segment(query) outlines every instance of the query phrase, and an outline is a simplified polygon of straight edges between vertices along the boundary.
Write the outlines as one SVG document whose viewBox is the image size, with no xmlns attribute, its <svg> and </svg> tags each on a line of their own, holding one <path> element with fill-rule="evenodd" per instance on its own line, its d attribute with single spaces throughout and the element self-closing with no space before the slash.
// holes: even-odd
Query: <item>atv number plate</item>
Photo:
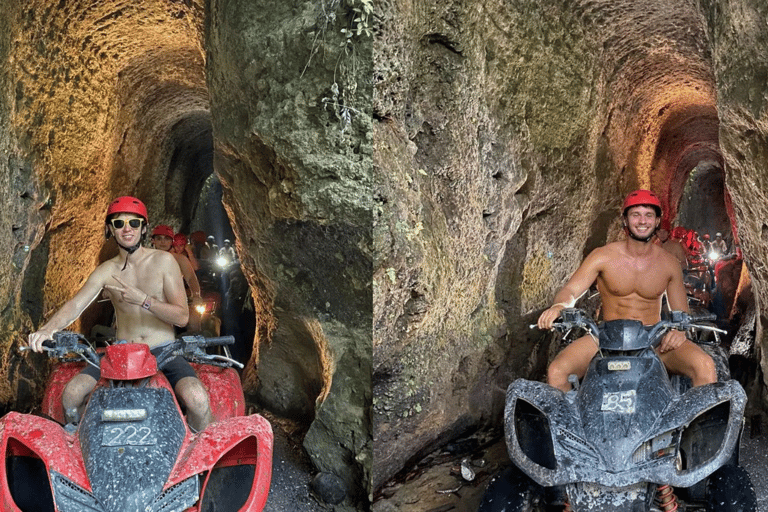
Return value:
<svg viewBox="0 0 768 512">
<path fill-rule="evenodd" d="M 147 446 L 157 444 L 157 440 L 152 430 L 148 427 L 139 427 L 132 425 L 121 426 L 117 425 L 110 425 L 104 429 L 102 437 L 102 446 L 109 446 L 113 447 L 126 446 Z"/>
<path fill-rule="evenodd" d="M 625 414 L 631 414 L 635 412 L 636 396 L 636 390 L 630 390 L 628 391 L 610 393 L 604 393 L 602 402 L 601 411 L 607 411 Z"/>
</svg>

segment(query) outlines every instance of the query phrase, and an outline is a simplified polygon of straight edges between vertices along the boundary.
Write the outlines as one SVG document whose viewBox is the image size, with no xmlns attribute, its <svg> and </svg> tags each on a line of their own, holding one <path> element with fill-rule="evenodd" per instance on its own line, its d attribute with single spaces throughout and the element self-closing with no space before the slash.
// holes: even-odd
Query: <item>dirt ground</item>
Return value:
<svg viewBox="0 0 768 512">
<path fill-rule="evenodd" d="M 444 452 L 431 455 L 404 478 L 385 487 L 375 500 L 372 508 L 373 512 L 476 512 L 480 504 L 486 487 L 491 477 L 509 462 L 504 441 L 500 439 L 469 454 L 452 455 Z M 751 429 L 747 423 L 741 443 L 741 463 L 748 471 L 756 491 L 758 502 L 758 512 L 768 512 L 768 428 L 764 425 Z M 475 481 L 470 482 L 465 481 L 457 470 L 465 457 L 470 459 L 470 466 L 476 473 Z"/>
</svg>

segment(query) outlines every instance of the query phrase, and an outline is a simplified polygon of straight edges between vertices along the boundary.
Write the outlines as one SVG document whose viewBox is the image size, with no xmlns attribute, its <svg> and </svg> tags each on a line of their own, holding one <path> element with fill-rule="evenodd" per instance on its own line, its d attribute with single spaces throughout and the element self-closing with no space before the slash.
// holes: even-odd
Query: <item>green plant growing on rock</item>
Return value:
<svg viewBox="0 0 768 512">
<path fill-rule="evenodd" d="M 333 83 L 330 88 L 331 95 L 322 98 L 324 109 L 331 109 L 340 123 L 342 134 L 351 126 L 353 115 L 362 113 L 362 111 L 352 106 L 357 90 L 357 82 L 355 78 L 358 69 L 357 50 L 363 39 L 372 38 L 373 8 L 373 0 L 321 0 L 318 6 L 318 11 L 315 34 L 309 59 L 302 73 L 302 77 L 313 57 L 326 42 L 326 38 L 331 27 L 335 25 L 339 11 L 347 20 L 345 24 L 339 31 L 342 39 L 338 46 L 344 51 L 340 52 L 334 67 Z M 343 57 L 348 60 L 349 66 L 340 67 Z M 342 79 L 337 81 L 337 74 L 341 74 Z"/>
</svg>

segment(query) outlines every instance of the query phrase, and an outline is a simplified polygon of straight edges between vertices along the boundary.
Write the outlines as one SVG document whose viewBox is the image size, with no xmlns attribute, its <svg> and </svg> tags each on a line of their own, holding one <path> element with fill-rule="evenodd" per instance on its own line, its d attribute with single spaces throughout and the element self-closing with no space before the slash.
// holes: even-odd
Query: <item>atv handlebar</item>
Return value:
<svg viewBox="0 0 768 512">
<path fill-rule="evenodd" d="M 158 368 L 162 368 L 172 357 L 180 356 L 193 362 L 218 366 L 236 366 L 241 369 L 245 366 L 230 357 L 220 355 L 208 354 L 202 349 L 209 347 L 235 344 L 234 336 L 224 336 L 207 338 L 198 335 L 196 336 L 183 336 L 162 346 L 162 351 L 156 356 Z M 68 331 L 59 331 L 54 333 L 51 340 L 44 341 L 42 345 L 43 351 L 47 352 L 50 359 L 57 359 L 64 362 L 84 360 L 89 364 L 99 367 L 100 356 L 88 343 L 87 339 L 81 334 Z M 19 347 L 20 351 L 31 350 L 29 346 Z"/>
<path fill-rule="evenodd" d="M 663 332 L 674 329 L 684 331 L 690 329 L 708 330 L 724 334 L 728 333 L 721 329 L 708 325 L 704 325 L 700 323 L 717 320 L 716 314 L 706 314 L 693 316 L 682 311 L 671 311 L 671 319 L 663 320 L 653 326 L 649 335 L 654 347 L 660 344 Z M 592 333 L 595 337 L 599 337 L 600 328 L 591 316 L 584 311 L 576 308 L 565 308 L 560 313 L 560 320 L 553 323 L 553 329 L 566 334 L 573 328 L 582 328 Z M 531 328 L 538 327 L 531 324 Z"/>
<path fill-rule="evenodd" d="M 230 357 L 226 356 L 207 354 L 203 349 L 208 347 L 230 345 L 234 344 L 235 340 L 233 336 L 226 336 L 207 338 L 198 335 L 196 336 L 184 336 L 164 346 L 162 351 L 158 354 L 157 359 L 158 368 L 162 368 L 172 358 L 176 356 L 181 356 L 189 361 L 217 366 L 236 366 L 241 369 L 245 366 Z"/>
</svg>

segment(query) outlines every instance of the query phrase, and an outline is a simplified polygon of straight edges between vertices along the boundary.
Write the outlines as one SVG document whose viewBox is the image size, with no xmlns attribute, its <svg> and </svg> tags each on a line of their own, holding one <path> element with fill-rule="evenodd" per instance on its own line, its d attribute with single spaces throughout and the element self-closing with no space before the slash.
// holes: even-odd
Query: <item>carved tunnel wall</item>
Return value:
<svg viewBox="0 0 768 512">
<path fill-rule="evenodd" d="M 118 195 L 135 195 L 147 204 L 151 226 L 162 223 L 187 232 L 206 212 L 212 172 L 223 187 L 223 203 L 253 300 L 256 331 L 250 364 L 242 379 L 248 396 L 279 413 L 304 419 L 306 449 L 319 471 L 333 472 L 343 480 L 352 504 L 366 498 L 370 455 L 370 293 L 370 84 L 371 38 L 364 35 L 348 40 L 340 29 L 353 27 L 354 13 L 347 4 L 336 4 L 331 12 L 321 4 L 217 0 L 85 1 L 13 0 L 0 4 L 0 142 L 3 198 L 0 242 L 10 254 L 0 263 L 1 323 L 5 337 L 0 395 L 4 408 L 29 409 L 39 395 L 48 369 L 42 359 L 18 355 L 14 349 L 80 287 L 93 268 L 117 250 L 104 242 L 103 222 L 107 204 Z M 295 369 L 286 377 L 259 371 L 260 347 L 270 363 Z M 96 307 L 72 327 L 85 330 L 100 316 Z M 290 395 L 287 403 L 276 403 L 279 393 Z"/>
<path fill-rule="evenodd" d="M 706 224 L 708 229 L 737 231 L 762 317 L 755 328 L 757 360 L 764 361 L 765 279 L 766 228 L 765 137 L 766 65 L 759 55 L 768 48 L 767 12 L 761 2 L 746 0 L 671 3 L 659 0 L 629 1 L 544 1 L 478 2 L 458 1 L 381 2 L 382 19 L 375 48 L 375 194 L 374 241 L 377 249 L 374 270 L 374 489 L 451 439 L 484 426 L 500 425 L 506 387 L 515 377 L 540 378 L 556 349 L 547 337 L 528 329 L 591 249 L 621 236 L 619 209 L 624 196 L 635 188 L 650 188 L 662 197 L 666 221 Z M 682 200 L 687 186 L 699 186 L 697 200 L 711 200 L 716 218 L 707 223 Z M 753 390 L 752 408 L 764 409 L 762 374 L 745 383 Z M 721 182 L 721 189 L 703 192 Z"/>
</svg>

